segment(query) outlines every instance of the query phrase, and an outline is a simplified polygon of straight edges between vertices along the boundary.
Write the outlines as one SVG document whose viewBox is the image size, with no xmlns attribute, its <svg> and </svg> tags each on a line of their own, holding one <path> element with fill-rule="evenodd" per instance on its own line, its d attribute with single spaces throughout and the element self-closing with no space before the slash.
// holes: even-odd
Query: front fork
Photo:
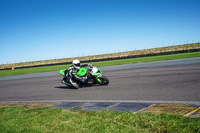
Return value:
<svg viewBox="0 0 200 133">
<path fill-rule="evenodd" d="M 95 78 L 100 84 L 101 82 L 100 78 L 102 77 L 102 74 L 100 74 Z"/>
</svg>

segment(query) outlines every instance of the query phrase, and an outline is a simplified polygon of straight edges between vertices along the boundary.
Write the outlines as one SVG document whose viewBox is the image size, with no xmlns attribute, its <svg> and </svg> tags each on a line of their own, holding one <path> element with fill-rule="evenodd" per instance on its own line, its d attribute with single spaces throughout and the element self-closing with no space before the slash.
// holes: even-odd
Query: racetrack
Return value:
<svg viewBox="0 0 200 133">
<path fill-rule="evenodd" d="M 103 74 L 109 78 L 110 82 L 109 86 L 84 86 L 83 88 L 77 89 L 70 88 L 64 85 L 60 82 L 62 78 L 57 72 L 53 72 L 36 74 L 32 74 L 16 76 L 0 77 L 0 102 L 19 101 L 42 101 L 63 100 L 67 100 L 71 101 L 75 100 L 79 101 L 91 101 L 95 100 L 100 101 L 155 101 L 174 101 L 186 103 L 189 102 L 200 102 L 200 57 L 196 58 L 192 58 L 176 60 L 166 61 L 160 61 L 148 63 L 143 63 L 105 67 L 102 67 Z"/>
</svg>

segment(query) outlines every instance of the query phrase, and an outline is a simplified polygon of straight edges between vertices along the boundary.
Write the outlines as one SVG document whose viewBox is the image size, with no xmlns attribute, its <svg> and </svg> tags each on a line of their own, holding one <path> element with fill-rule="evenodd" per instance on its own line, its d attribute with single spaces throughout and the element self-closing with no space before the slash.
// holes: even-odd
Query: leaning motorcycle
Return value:
<svg viewBox="0 0 200 133">
<path fill-rule="evenodd" d="M 89 64 L 89 68 L 86 69 L 85 67 L 82 67 L 78 69 L 76 74 L 79 76 L 83 76 L 87 75 L 88 78 L 86 82 L 76 81 L 79 85 L 90 85 L 94 84 L 103 85 L 107 85 L 109 84 L 109 80 L 106 76 L 102 75 L 102 71 L 97 67 L 90 65 Z M 65 76 L 65 73 L 68 73 L 64 71 L 68 71 L 65 69 L 61 69 L 63 70 L 58 70 L 58 73 L 62 75 L 63 76 Z M 66 81 L 65 85 L 69 86 L 74 87 L 71 83 Z M 66 76 L 68 76 L 67 74 Z"/>
</svg>

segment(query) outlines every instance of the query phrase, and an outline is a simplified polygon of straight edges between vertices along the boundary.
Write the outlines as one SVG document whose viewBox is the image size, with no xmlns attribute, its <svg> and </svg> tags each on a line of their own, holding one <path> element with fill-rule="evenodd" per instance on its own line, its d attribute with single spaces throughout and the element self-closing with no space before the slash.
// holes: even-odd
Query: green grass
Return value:
<svg viewBox="0 0 200 133">
<path fill-rule="evenodd" d="M 142 132 L 146 133 L 151 132 L 158 132 L 162 133 L 167 132 L 180 133 L 197 133 L 200 128 L 200 118 L 191 118 L 178 115 L 158 114 L 143 113 L 139 114 L 135 114 L 131 112 L 126 112 L 122 113 L 114 111 L 104 111 L 106 110 L 98 111 L 73 111 L 61 109 L 43 108 L 38 108 L 30 109 L 26 108 L 6 107 L 2 107 L 0 110 L 0 132 L 3 133 L 51 133 L 49 132 L 58 133 L 92 133 L 96 132 L 101 133 L 115 133 L 120 132 L 118 133 Z"/>
<path fill-rule="evenodd" d="M 95 62 L 89 62 L 98 67 L 107 66 L 117 65 L 128 64 L 134 63 L 149 62 L 156 61 L 167 60 L 180 59 L 185 58 L 200 57 L 200 52 L 191 52 L 191 53 L 173 54 L 169 55 L 155 56 L 147 57 L 133 58 L 129 59 L 113 60 L 109 61 Z M 0 76 L 21 75 L 20 74 L 36 73 L 43 72 L 56 71 L 60 69 L 66 69 L 71 65 L 59 65 L 55 66 L 50 66 L 40 67 L 26 68 L 22 69 L 8 70 L 0 70 Z"/>
</svg>

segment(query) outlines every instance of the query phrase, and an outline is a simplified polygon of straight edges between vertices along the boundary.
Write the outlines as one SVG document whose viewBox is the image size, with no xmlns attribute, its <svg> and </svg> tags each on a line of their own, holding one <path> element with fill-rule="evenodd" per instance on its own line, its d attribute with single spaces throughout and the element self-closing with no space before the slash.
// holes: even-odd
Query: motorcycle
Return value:
<svg viewBox="0 0 200 133">
<path fill-rule="evenodd" d="M 87 81 L 84 82 L 84 83 L 80 81 L 75 81 L 78 83 L 76 84 L 83 85 L 90 85 L 94 84 L 103 85 L 108 85 L 109 83 L 109 79 L 105 76 L 103 75 L 101 70 L 98 68 L 94 66 L 90 65 L 89 64 L 89 68 L 86 69 L 85 67 L 82 67 L 78 69 L 76 74 L 79 76 L 83 76 L 87 75 L 88 79 L 87 77 Z M 66 74 L 68 70 L 64 69 L 60 70 L 57 70 L 59 71 L 57 72 L 63 76 L 65 76 L 65 72 Z M 75 86 L 73 85 L 69 82 L 68 83 L 66 80 L 65 85 L 73 87 Z M 68 76 L 67 74 L 66 76 Z"/>
</svg>

